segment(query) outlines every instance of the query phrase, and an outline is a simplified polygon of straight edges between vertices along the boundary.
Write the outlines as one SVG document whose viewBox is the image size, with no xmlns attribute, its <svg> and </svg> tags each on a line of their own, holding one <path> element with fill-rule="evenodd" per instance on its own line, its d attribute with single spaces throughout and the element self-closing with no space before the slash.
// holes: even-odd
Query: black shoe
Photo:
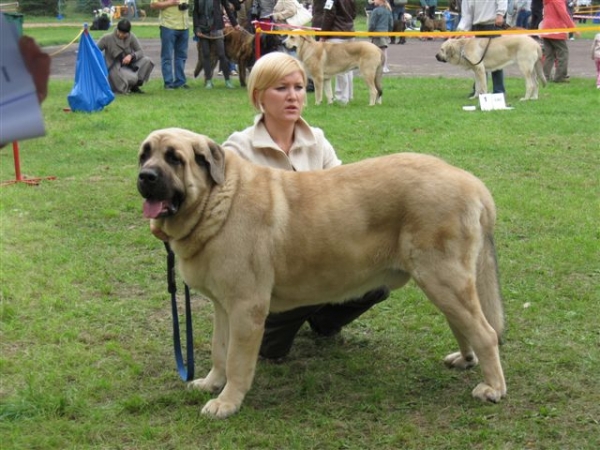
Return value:
<svg viewBox="0 0 600 450">
<path fill-rule="evenodd" d="M 190 89 L 190 86 L 186 85 L 188 84 L 183 84 L 183 85 L 175 87 L 175 89 L 182 89 L 186 90 Z"/>
<path fill-rule="evenodd" d="M 139 86 L 134 86 L 131 90 L 132 93 L 141 94 L 145 94 L 145 92 L 141 90 Z"/>
</svg>

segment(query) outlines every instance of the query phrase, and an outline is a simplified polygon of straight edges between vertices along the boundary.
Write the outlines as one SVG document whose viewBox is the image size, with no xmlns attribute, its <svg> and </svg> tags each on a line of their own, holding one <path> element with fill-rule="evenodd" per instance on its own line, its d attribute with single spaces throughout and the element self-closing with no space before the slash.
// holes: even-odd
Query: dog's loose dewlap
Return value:
<svg viewBox="0 0 600 450">
<path fill-rule="evenodd" d="M 144 215 L 152 218 L 152 227 L 164 234 L 177 257 L 178 270 L 187 284 L 214 302 L 212 366 L 206 377 L 192 381 L 191 387 L 220 394 L 203 407 L 204 414 L 224 418 L 238 411 L 252 383 L 267 314 L 319 303 L 341 303 L 383 285 L 396 290 L 412 279 L 445 316 L 461 350 L 449 354 L 443 362 L 452 368 L 467 369 L 480 363 L 484 379 L 472 392 L 474 397 L 495 403 L 506 395 L 506 385 L 500 360 L 498 343 L 503 331 L 503 310 L 499 287 L 493 236 L 496 213 L 492 195 L 478 178 L 437 158 L 421 154 L 400 153 L 319 171 L 299 172 L 278 170 L 252 164 L 206 137 L 180 128 L 156 130 L 142 142 L 139 153 L 138 191 L 145 200 Z"/>
</svg>

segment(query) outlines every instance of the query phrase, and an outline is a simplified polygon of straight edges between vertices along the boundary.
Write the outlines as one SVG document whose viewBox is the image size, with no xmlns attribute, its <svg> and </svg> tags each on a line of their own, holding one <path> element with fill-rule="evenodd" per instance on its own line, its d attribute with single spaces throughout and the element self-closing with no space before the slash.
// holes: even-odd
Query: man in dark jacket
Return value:
<svg viewBox="0 0 600 450">
<path fill-rule="evenodd" d="M 354 32 L 354 20 L 356 17 L 356 5 L 355 0 L 326 0 L 323 9 L 323 18 L 321 26 L 322 31 L 350 32 Z M 353 71 L 336 76 L 335 99 L 345 106 L 353 97 Z M 322 39 L 334 43 L 339 43 L 354 39 L 352 36 L 337 36 L 331 37 L 323 36 Z"/>
</svg>

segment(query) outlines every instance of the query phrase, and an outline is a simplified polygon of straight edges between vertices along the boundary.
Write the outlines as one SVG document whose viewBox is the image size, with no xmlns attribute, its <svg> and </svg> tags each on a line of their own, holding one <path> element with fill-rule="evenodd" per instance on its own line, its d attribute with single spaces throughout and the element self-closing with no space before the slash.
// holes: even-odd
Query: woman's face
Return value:
<svg viewBox="0 0 600 450">
<path fill-rule="evenodd" d="M 280 79 L 279 82 L 264 91 L 261 100 L 262 109 L 266 118 L 277 121 L 285 121 L 296 122 L 300 117 L 302 113 L 304 105 L 306 93 L 302 74 L 299 70 Z"/>
</svg>

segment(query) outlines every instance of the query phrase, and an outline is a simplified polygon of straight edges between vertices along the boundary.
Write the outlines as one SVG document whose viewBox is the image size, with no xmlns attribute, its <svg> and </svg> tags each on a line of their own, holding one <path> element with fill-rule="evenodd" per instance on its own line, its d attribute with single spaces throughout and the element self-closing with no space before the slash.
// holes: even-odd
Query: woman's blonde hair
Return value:
<svg viewBox="0 0 600 450">
<path fill-rule="evenodd" d="M 248 85 L 247 89 L 250 102 L 257 111 L 261 111 L 261 102 L 262 96 L 265 90 L 274 86 L 283 78 L 293 73 L 298 71 L 302 74 L 304 86 L 307 84 L 307 75 L 300 61 L 288 54 L 281 52 L 272 52 L 261 57 L 253 66 L 248 79 Z"/>
</svg>

